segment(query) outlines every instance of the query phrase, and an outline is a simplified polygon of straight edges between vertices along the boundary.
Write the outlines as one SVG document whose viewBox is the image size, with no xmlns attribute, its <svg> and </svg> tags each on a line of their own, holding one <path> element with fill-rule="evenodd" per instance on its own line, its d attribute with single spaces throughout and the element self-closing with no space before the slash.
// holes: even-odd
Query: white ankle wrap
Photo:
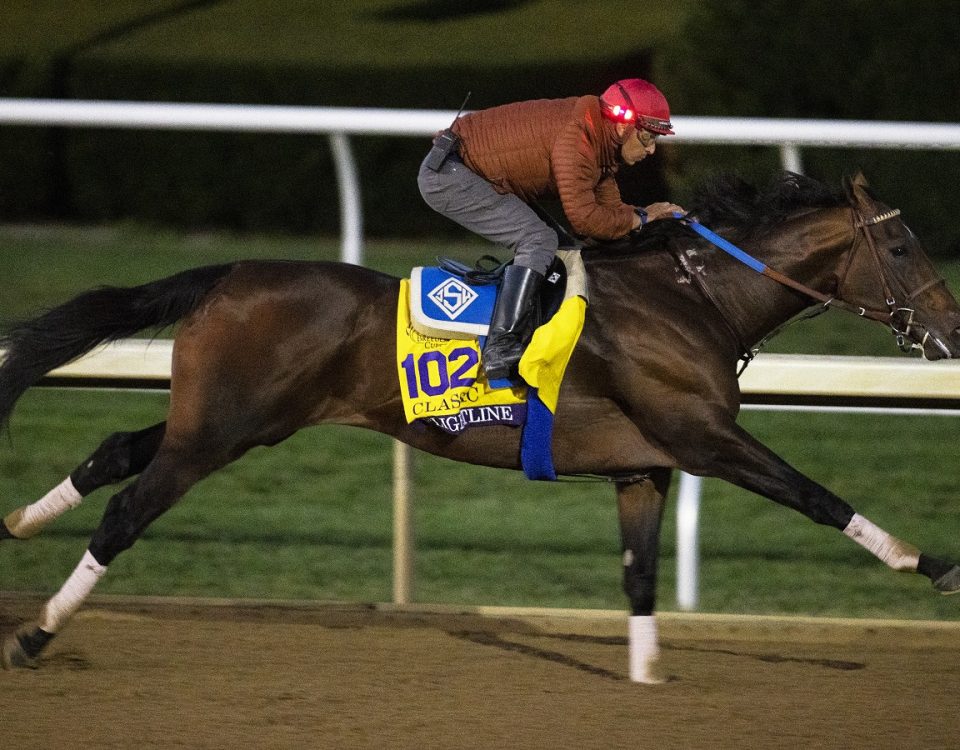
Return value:
<svg viewBox="0 0 960 750">
<path fill-rule="evenodd" d="M 644 683 L 656 683 L 662 681 L 653 669 L 659 657 L 659 648 L 656 621 L 654 616 L 642 616 L 637 615 L 629 617 L 628 625 L 629 643 L 629 665 L 630 681 Z"/>
<path fill-rule="evenodd" d="M 84 555 L 80 563 L 56 595 L 48 601 L 43 610 L 39 624 L 42 629 L 49 633 L 56 633 L 72 616 L 79 608 L 99 580 L 107 570 L 106 566 L 100 565 L 88 550 Z"/>
<path fill-rule="evenodd" d="M 871 552 L 878 558 L 894 570 L 916 572 L 919 561 L 919 550 L 912 545 L 902 541 L 886 532 L 861 515 L 854 514 L 843 533 Z"/>
<path fill-rule="evenodd" d="M 76 490 L 69 476 L 67 478 L 38 501 L 13 511 L 4 518 L 4 523 L 12 535 L 21 539 L 26 539 L 36 534 L 46 525 L 67 511 L 79 505 L 82 500 L 82 495 Z"/>
</svg>

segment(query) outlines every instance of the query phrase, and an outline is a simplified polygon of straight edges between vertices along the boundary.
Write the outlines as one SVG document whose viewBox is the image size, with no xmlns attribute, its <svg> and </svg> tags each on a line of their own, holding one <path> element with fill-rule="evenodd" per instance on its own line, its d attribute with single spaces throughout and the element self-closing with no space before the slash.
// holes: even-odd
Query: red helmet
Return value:
<svg viewBox="0 0 960 750">
<path fill-rule="evenodd" d="M 607 118 L 618 123 L 633 124 L 637 127 L 659 134 L 673 134 L 669 108 L 666 98 L 653 84 L 641 79 L 635 78 L 621 80 L 608 87 L 601 97 L 602 111 Z"/>
</svg>

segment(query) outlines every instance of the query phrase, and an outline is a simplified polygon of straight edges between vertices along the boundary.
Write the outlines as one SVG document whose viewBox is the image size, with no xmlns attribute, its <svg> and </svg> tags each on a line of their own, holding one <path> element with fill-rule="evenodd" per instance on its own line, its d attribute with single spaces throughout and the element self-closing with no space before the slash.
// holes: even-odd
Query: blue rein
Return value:
<svg viewBox="0 0 960 750">
<path fill-rule="evenodd" d="M 767 266 L 727 240 L 688 216 L 678 212 L 673 212 L 673 216 L 698 234 L 706 239 L 714 245 L 757 272 L 763 274 L 767 271 Z"/>
<path fill-rule="evenodd" d="M 876 320 L 886 321 L 889 315 L 879 312 L 866 310 L 862 307 L 852 306 L 843 301 L 824 294 L 796 281 L 761 262 L 730 242 L 693 219 L 678 212 L 673 212 L 674 217 L 714 245 L 753 270 L 779 283 L 827 306 L 836 306 Z"/>
<path fill-rule="evenodd" d="M 891 326 L 896 334 L 900 334 L 892 323 L 892 317 L 897 309 L 891 297 L 887 301 L 889 311 L 868 309 L 822 293 L 796 281 L 761 262 L 730 242 L 683 213 L 673 211 L 673 217 L 717 247 L 753 270 L 787 287 L 823 304 L 824 308 L 833 307 L 851 312 L 863 317 L 878 321 Z M 876 247 L 867 227 L 899 215 L 899 210 L 887 212 L 866 220 L 860 219 L 858 212 L 856 226 L 864 231 L 867 243 L 879 263 Z M 887 283 L 882 266 L 879 266 L 880 276 L 883 283 Z M 915 292 L 906 299 L 914 297 L 919 292 Z"/>
</svg>

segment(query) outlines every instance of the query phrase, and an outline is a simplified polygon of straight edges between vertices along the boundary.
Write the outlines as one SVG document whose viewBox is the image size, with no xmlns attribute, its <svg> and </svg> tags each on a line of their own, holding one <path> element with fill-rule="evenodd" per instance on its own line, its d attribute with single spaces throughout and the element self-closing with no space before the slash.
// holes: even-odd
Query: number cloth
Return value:
<svg viewBox="0 0 960 750">
<path fill-rule="evenodd" d="M 410 281 L 403 278 L 400 288 L 397 317 L 397 370 L 407 423 L 422 419 L 448 432 L 457 433 L 469 427 L 496 424 L 523 425 L 521 458 L 525 474 L 532 479 L 555 479 L 550 446 L 554 413 L 557 407 L 563 375 L 583 327 L 587 303 L 584 297 L 575 294 L 565 299 L 552 319 L 536 330 L 519 364 L 519 370 L 523 383 L 505 388 L 491 388 L 485 377 L 479 375 L 480 347 L 476 339 L 446 339 L 430 337 L 414 329 L 410 319 Z"/>
</svg>

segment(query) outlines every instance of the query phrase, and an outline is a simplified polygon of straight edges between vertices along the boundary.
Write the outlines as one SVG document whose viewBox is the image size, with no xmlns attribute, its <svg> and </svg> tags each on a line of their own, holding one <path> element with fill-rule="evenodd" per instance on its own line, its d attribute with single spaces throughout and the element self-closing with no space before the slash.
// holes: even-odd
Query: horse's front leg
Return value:
<svg viewBox="0 0 960 750">
<path fill-rule="evenodd" d="M 624 589 L 630 603 L 629 634 L 629 672 L 631 681 L 650 684 L 664 682 L 657 669 L 659 653 L 656 624 L 654 616 L 659 536 L 666 494 L 671 474 L 670 470 L 661 469 L 652 472 L 649 479 L 640 482 L 620 483 L 616 484 L 623 556 L 624 575 L 623 579 Z"/>
<path fill-rule="evenodd" d="M 82 462 L 59 484 L 39 500 L 15 509 L 0 520 L 0 539 L 27 539 L 37 534 L 47 525 L 67 511 L 78 506 L 85 497 L 101 487 L 127 479 L 140 473 L 155 455 L 164 435 L 165 423 L 162 422 L 140 431 L 115 433 L 106 438 L 94 452 Z"/>
<path fill-rule="evenodd" d="M 705 442 L 693 443 L 678 441 L 677 448 L 680 467 L 691 473 L 712 476 L 723 479 L 802 513 L 817 523 L 833 526 L 869 551 L 892 569 L 923 574 L 931 580 L 937 590 L 943 593 L 960 592 L 960 566 L 923 553 L 916 547 L 888 533 L 858 513 L 846 502 L 795 469 L 733 422 L 722 420 L 700 431 L 706 436 Z"/>
</svg>

